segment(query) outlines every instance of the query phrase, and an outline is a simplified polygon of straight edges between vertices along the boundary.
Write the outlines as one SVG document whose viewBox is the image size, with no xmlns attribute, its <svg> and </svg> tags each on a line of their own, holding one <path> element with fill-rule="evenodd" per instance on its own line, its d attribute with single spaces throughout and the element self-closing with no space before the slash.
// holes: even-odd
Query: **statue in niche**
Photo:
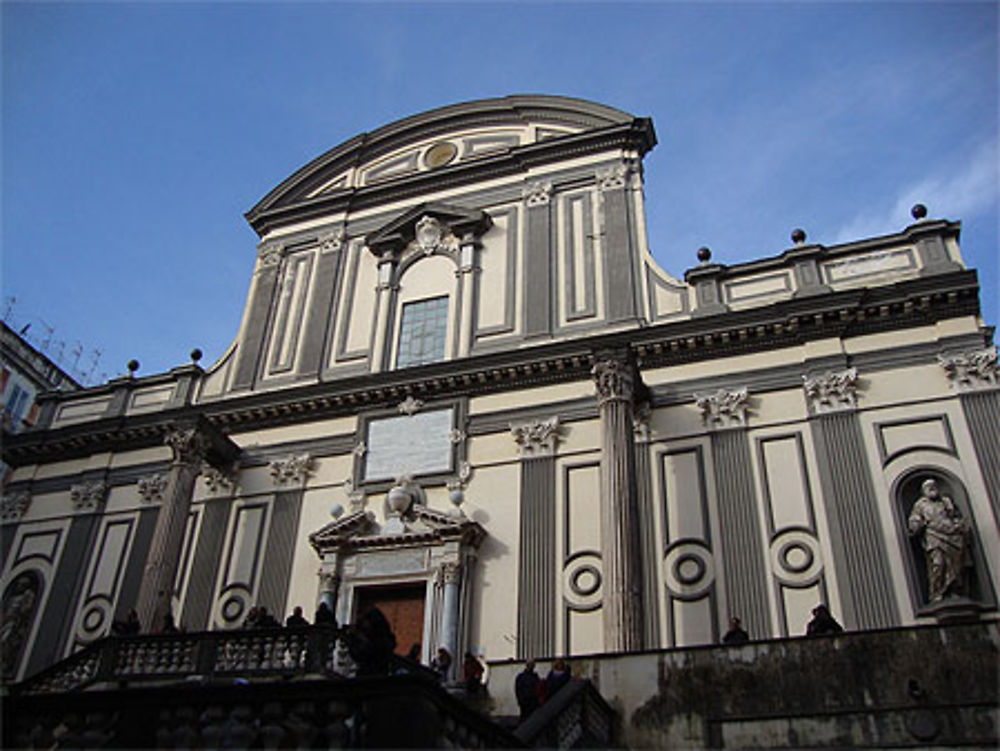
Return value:
<svg viewBox="0 0 1000 751">
<path fill-rule="evenodd" d="M 16 577 L 4 594 L 2 605 L 2 621 L 0 621 L 0 655 L 2 655 L 2 676 L 6 679 L 14 678 L 31 628 L 39 592 L 39 579 L 33 572 L 24 572 Z"/>
<path fill-rule="evenodd" d="M 919 536 L 926 560 L 929 599 L 933 603 L 941 602 L 948 595 L 960 596 L 968 595 L 968 570 L 972 567 L 971 546 L 971 527 L 951 497 L 941 493 L 935 479 L 929 478 L 922 483 L 920 496 L 911 508 L 907 524 L 909 534 L 914 537 Z"/>
</svg>

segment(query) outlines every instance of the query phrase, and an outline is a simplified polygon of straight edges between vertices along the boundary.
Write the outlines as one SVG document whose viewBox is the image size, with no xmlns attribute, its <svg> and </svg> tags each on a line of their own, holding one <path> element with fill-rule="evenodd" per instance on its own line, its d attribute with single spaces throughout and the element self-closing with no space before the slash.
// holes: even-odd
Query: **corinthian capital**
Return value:
<svg viewBox="0 0 1000 751">
<path fill-rule="evenodd" d="M 857 387 L 857 372 L 855 367 L 840 371 L 830 371 L 818 376 L 803 376 L 803 386 L 809 405 L 810 411 L 816 414 L 854 408 L 857 403 L 856 393 Z"/>
<path fill-rule="evenodd" d="M 5 494 L 0 502 L 0 519 L 7 522 L 19 520 L 27 511 L 30 506 L 31 501 L 31 497 L 29 493 L 25 491 L 21 491 L 7 495 Z"/>
<path fill-rule="evenodd" d="M 705 395 L 695 395 L 696 406 L 701 410 L 703 422 L 709 429 L 719 429 L 741 427 L 746 427 L 749 395 L 746 387 L 736 390 L 720 389 L 714 393 Z"/>
<path fill-rule="evenodd" d="M 528 207 L 549 205 L 552 191 L 552 184 L 549 182 L 532 182 L 522 190 L 522 195 Z"/>
<path fill-rule="evenodd" d="M 985 349 L 977 350 L 951 355 L 939 355 L 938 360 L 953 387 L 960 391 L 969 391 L 997 387 L 1000 383 L 1000 366 L 998 366 L 998 354 L 996 346 Z"/>
<path fill-rule="evenodd" d="M 631 402 L 634 395 L 634 377 L 632 365 L 623 358 L 611 357 L 597 361 L 591 371 L 596 386 L 599 405 L 613 400 Z"/>
<path fill-rule="evenodd" d="M 562 428 L 558 416 L 554 416 L 544 421 L 537 420 L 526 423 L 510 425 L 510 431 L 520 450 L 521 456 L 545 456 L 555 454 L 555 449 L 562 432 Z"/>
<path fill-rule="evenodd" d="M 70 495 L 71 501 L 75 510 L 95 510 L 103 503 L 107 495 L 108 487 L 105 482 L 99 481 L 94 482 L 87 482 L 71 486 L 70 491 Z"/>
<path fill-rule="evenodd" d="M 195 464 L 200 466 L 207 456 L 211 444 L 207 436 L 196 427 L 186 427 L 182 428 L 169 428 L 163 442 L 173 450 L 173 459 L 175 464 Z"/>
</svg>

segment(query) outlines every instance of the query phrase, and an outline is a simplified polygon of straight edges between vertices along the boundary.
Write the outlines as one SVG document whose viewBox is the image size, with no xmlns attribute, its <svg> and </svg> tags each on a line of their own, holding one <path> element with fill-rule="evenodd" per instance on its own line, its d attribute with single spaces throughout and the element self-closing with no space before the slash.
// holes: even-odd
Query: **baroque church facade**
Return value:
<svg viewBox="0 0 1000 751">
<path fill-rule="evenodd" d="M 3 459 L 13 468 L 1 507 L 4 679 L 21 680 L 103 637 L 133 607 L 145 628 L 155 632 L 168 613 L 187 631 L 238 629 L 254 604 L 282 617 L 298 604 L 308 613 L 324 601 L 344 624 L 373 603 L 390 616 L 401 653 L 417 643 L 426 662 L 440 646 L 497 660 L 634 651 L 717 643 L 735 614 L 755 640 L 801 635 L 813 607 L 824 602 L 849 631 L 918 626 L 955 617 L 995 619 L 1000 560 L 1000 384 L 992 331 L 981 321 L 977 275 L 961 261 L 958 222 L 932 219 L 915 206 L 913 223 L 894 234 L 825 247 L 796 232 L 789 249 L 735 266 L 714 263 L 707 248 L 679 279 L 656 266 L 646 240 L 642 158 L 657 142 L 651 121 L 597 104 L 563 97 L 513 96 L 450 106 L 401 120 L 345 142 L 301 168 L 264 197 L 246 216 L 260 240 L 242 322 L 230 349 L 208 369 L 194 361 L 157 376 L 120 378 L 79 392 L 43 394 L 38 425 L 6 441 Z M 927 480 L 935 480 L 961 530 L 962 563 L 954 585 L 942 598 L 926 536 L 909 521 Z"/>
</svg>

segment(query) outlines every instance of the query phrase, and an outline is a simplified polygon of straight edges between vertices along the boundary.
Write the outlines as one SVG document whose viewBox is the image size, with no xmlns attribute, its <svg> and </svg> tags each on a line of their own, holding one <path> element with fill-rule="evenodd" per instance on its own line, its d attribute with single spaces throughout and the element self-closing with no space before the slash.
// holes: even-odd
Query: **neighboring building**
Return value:
<svg viewBox="0 0 1000 751">
<path fill-rule="evenodd" d="M 78 383 L 45 355 L 36 349 L 4 322 L 0 322 L 0 401 L 2 405 L 3 434 L 5 440 L 9 436 L 35 424 L 38 414 L 36 399 L 38 394 L 51 390 L 73 391 L 82 387 Z M 8 470 L 6 464 L 0 464 L 0 484 L 5 483 Z"/>
<path fill-rule="evenodd" d="M 156 628 L 169 610 L 188 631 L 234 629 L 257 602 L 278 615 L 325 600 L 346 623 L 368 604 L 380 604 L 394 624 L 401 652 L 420 642 L 425 662 L 441 644 L 457 656 L 470 649 L 494 660 L 716 644 L 735 614 L 754 640 L 803 634 L 814 605 L 825 602 L 849 631 L 925 625 L 958 616 L 995 619 L 1000 575 L 1000 390 L 996 351 L 981 317 L 976 274 L 961 262 L 958 223 L 923 216 L 894 234 L 824 248 L 796 233 L 794 245 L 769 257 L 730 266 L 714 263 L 706 250 L 680 280 L 657 267 L 647 245 L 641 159 L 656 143 L 651 121 L 590 102 L 546 96 L 516 96 L 445 107 L 358 136 L 315 159 L 275 188 L 246 217 L 261 239 L 242 322 L 230 349 L 206 371 L 195 362 L 157 376 L 118 379 L 84 391 L 43 395 L 39 424 L 5 443 L 4 458 L 15 467 L 3 504 L 4 609 L 17 597 L 20 625 L 5 632 L 8 678 L 24 678 L 108 633 L 112 621 L 136 606 L 144 626 Z M 908 518 L 926 479 L 934 479 L 970 527 L 963 543 L 967 564 L 948 597 L 932 602 L 920 534 L 908 534 Z"/>
</svg>

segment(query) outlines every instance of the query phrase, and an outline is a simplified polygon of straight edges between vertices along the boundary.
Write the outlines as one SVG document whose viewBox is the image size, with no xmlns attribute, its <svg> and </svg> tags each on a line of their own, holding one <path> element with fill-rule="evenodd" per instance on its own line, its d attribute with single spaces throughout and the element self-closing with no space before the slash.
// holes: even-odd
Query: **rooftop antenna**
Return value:
<svg viewBox="0 0 1000 751">
<path fill-rule="evenodd" d="M 90 365 L 89 370 L 85 373 L 84 378 L 85 385 L 90 385 L 92 377 L 102 354 L 101 350 L 95 348 L 92 351 L 90 357 Z"/>
<path fill-rule="evenodd" d="M 83 351 L 83 345 L 78 340 L 75 347 L 70 352 L 72 358 L 71 369 L 76 372 L 80 372 L 77 366 Z"/>
<path fill-rule="evenodd" d="M 3 319 L 6 322 L 10 320 L 10 317 L 17 300 L 16 296 L 10 295 L 4 298 L 4 302 L 5 308 Z"/>
<path fill-rule="evenodd" d="M 47 351 L 47 350 L 51 344 L 54 331 L 54 327 L 50 325 L 43 319 L 39 319 L 42 325 L 46 330 L 47 336 L 40 345 L 40 347 L 43 351 Z M 62 342 L 64 347 L 65 342 Z"/>
</svg>

